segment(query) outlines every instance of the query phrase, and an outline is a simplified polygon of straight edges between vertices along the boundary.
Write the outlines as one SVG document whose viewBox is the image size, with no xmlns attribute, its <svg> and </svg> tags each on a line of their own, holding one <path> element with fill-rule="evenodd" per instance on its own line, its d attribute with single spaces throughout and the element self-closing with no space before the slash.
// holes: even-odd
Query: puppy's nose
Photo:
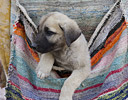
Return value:
<svg viewBox="0 0 128 100">
<path fill-rule="evenodd" d="M 32 42 L 31 48 L 36 49 L 37 48 L 37 44 L 33 43 Z"/>
</svg>

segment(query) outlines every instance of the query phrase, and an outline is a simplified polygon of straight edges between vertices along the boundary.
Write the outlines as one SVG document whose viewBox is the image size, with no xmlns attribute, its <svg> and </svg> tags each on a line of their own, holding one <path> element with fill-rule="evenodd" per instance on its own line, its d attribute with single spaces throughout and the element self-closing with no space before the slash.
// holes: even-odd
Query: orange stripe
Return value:
<svg viewBox="0 0 128 100">
<path fill-rule="evenodd" d="M 93 58 L 92 56 L 91 63 L 92 66 L 96 64 L 103 56 L 108 50 L 112 48 L 119 39 L 122 33 L 126 28 L 127 26 L 126 27 L 126 22 L 122 23 L 121 27 L 116 30 L 113 35 L 110 36 L 110 38 L 108 38 L 105 44 L 105 48 L 102 48 Z"/>
<path fill-rule="evenodd" d="M 37 53 L 32 50 L 34 49 L 31 49 L 26 39 L 25 40 L 26 42 L 30 52 L 31 52 L 32 55 L 34 59 L 35 59 L 38 63 L 40 59 L 39 58 Z"/>
<path fill-rule="evenodd" d="M 26 41 L 26 36 L 24 28 L 20 23 L 17 23 L 17 24 L 13 26 L 15 30 L 14 33 L 17 35 L 22 37 L 25 41 L 26 42 L 30 52 L 31 52 L 32 55 L 34 59 L 38 62 L 39 62 L 39 58 L 37 53 L 32 50 L 28 44 L 27 39 Z"/>
<path fill-rule="evenodd" d="M 125 21 L 128 26 L 128 23 L 125 19 Z"/>
<path fill-rule="evenodd" d="M 105 45 L 106 45 L 113 41 L 115 37 L 119 34 L 122 29 L 123 26 L 127 25 L 126 24 L 124 21 L 121 26 L 121 27 L 120 27 L 114 32 L 115 33 L 111 35 L 106 41 Z"/>
<path fill-rule="evenodd" d="M 24 27 L 19 23 L 15 24 L 17 25 L 13 25 L 14 29 L 15 29 L 14 33 L 19 36 L 21 36 L 24 40 L 26 38 L 25 33 Z"/>
</svg>

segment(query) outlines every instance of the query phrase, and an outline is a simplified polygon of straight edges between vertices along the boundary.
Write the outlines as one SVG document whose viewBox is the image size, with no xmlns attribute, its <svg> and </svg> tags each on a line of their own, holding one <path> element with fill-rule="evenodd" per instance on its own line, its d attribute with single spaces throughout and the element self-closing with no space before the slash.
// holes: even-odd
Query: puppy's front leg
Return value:
<svg viewBox="0 0 128 100">
<path fill-rule="evenodd" d="M 64 83 L 63 87 L 62 87 L 60 95 L 59 100 L 72 100 L 72 95 L 73 97 L 74 92 L 79 86 L 82 82 L 83 81 L 87 78 L 91 71 L 90 67 L 89 69 L 90 66 L 87 67 L 89 68 L 84 67 L 73 71 L 71 75 Z"/>
<path fill-rule="evenodd" d="M 51 53 L 44 53 L 46 54 L 42 54 L 40 58 L 40 60 L 36 69 L 37 77 L 41 78 L 41 79 L 46 77 L 49 76 L 52 69 L 54 63 L 54 59 Z"/>
</svg>

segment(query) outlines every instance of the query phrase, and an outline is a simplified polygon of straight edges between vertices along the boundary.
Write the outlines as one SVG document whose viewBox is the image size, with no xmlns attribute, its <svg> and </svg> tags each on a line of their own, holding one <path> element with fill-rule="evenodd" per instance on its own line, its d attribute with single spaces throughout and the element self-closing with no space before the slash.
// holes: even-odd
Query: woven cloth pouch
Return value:
<svg viewBox="0 0 128 100">
<path fill-rule="evenodd" d="M 8 85 L 6 89 L 6 94 L 7 100 L 58 100 L 61 88 L 66 78 L 54 78 L 50 76 L 45 79 L 39 79 L 36 74 L 35 69 L 39 61 L 39 58 L 36 52 L 34 52 L 29 46 L 26 37 L 29 37 L 31 42 L 33 40 L 33 36 L 36 32 L 36 27 L 40 17 L 44 14 L 51 11 L 61 11 L 65 14 L 69 15 L 72 18 L 76 19 L 80 26 L 82 30 L 86 32 L 84 29 L 84 25 L 92 26 L 95 24 L 94 28 L 98 23 L 98 25 L 90 39 L 88 45 L 90 50 L 92 70 L 88 78 L 82 82 L 82 84 L 78 87 L 73 96 L 73 100 L 95 100 L 93 99 L 102 100 L 109 100 L 114 99 L 125 100 L 128 96 L 128 29 L 127 25 L 128 19 L 128 0 L 117 0 L 103 18 L 104 13 L 98 13 L 96 9 L 96 13 L 92 11 L 89 16 L 95 15 L 94 19 L 96 20 L 99 15 L 102 20 L 98 20 L 94 22 L 88 21 L 91 17 L 87 17 L 81 15 L 87 12 L 86 6 L 90 5 L 92 3 L 94 7 L 98 4 L 102 4 L 104 3 L 100 0 L 95 1 L 94 3 L 87 0 L 79 2 L 73 0 L 74 3 L 68 2 L 63 2 L 63 0 L 59 0 L 59 2 L 48 1 L 44 0 L 29 0 L 31 1 L 20 0 L 20 3 L 14 0 L 12 1 L 11 20 L 11 32 L 12 36 L 11 41 L 11 56 L 10 60 Z M 85 9 L 81 9 L 81 13 L 75 12 L 78 11 L 77 7 L 82 5 Z M 64 10 L 66 9 L 63 4 L 70 6 L 73 10 L 69 9 L 70 10 Z M 81 16 L 86 20 L 83 22 L 83 19 L 80 22 Z M 87 34 L 92 34 L 88 29 Z M 35 3 L 36 7 L 30 6 Z M 50 7 L 54 5 L 54 8 Z M 106 7 L 103 4 L 102 7 Z M 81 24 L 83 23 L 85 22 L 87 24 Z M 107 3 L 112 2 L 111 0 Z M 46 5 L 49 3 L 48 7 Z M 88 9 L 93 9 L 93 7 Z M 87 3 L 85 6 L 85 2 Z M 96 6 L 99 8 L 101 7 Z M 57 7 L 58 4 L 58 9 Z"/>
</svg>

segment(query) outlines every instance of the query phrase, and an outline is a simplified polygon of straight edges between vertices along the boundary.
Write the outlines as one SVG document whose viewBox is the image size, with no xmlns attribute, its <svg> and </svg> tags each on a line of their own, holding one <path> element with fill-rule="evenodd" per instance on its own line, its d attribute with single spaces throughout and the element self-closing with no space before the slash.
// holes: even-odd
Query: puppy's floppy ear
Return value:
<svg viewBox="0 0 128 100">
<path fill-rule="evenodd" d="M 59 26 L 62 30 L 64 33 L 65 38 L 67 46 L 69 47 L 71 44 L 72 43 L 81 35 L 81 31 L 79 27 L 76 22 L 72 20 L 73 21 L 63 22 L 65 23 L 60 23 Z"/>
</svg>

